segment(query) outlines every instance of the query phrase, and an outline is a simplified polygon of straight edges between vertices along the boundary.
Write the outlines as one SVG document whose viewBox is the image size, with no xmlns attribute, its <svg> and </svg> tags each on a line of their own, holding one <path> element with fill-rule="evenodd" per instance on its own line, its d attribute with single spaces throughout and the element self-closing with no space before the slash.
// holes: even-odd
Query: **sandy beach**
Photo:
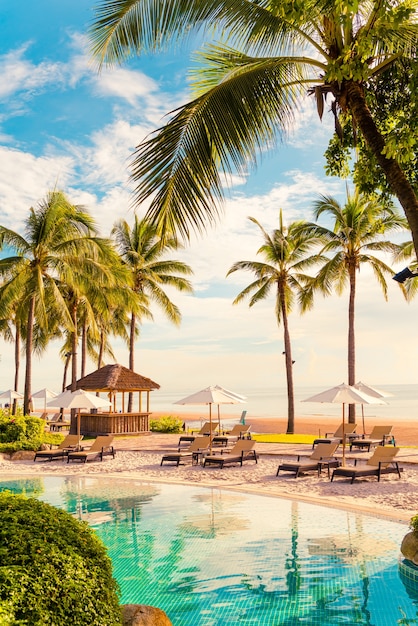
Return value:
<svg viewBox="0 0 418 626">
<path fill-rule="evenodd" d="M 380 483 L 374 478 L 356 480 L 352 486 L 347 479 L 340 479 L 330 482 L 325 471 L 319 479 L 315 473 L 303 475 L 296 479 L 291 474 L 283 473 L 276 477 L 276 470 L 281 460 L 295 458 L 298 454 L 309 456 L 312 447 L 304 445 L 257 443 L 258 465 L 251 461 L 244 463 L 243 467 L 232 465 L 222 469 L 189 464 L 176 467 L 170 464 L 160 465 L 162 453 L 177 450 L 179 435 L 153 433 L 135 437 L 119 437 L 115 439 L 116 459 L 107 458 L 102 462 L 68 463 L 61 461 L 34 461 L 29 458 L 12 460 L 6 455 L 0 455 L 0 473 L 5 480 L 10 476 L 34 476 L 55 474 L 66 475 L 81 475 L 86 474 L 139 480 L 145 482 L 159 482 L 220 487 L 230 489 L 287 498 L 293 498 L 339 508 L 354 508 L 372 514 L 407 523 L 412 516 L 418 513 L 418 447 L 414 447 L 418 442 L 418 430 L 410 423 L 399 422 L 394 428 L 397 444 L 401 446 L 399 460 L 403 470 L 401 480 L 394 474 L 383 476 Z M 297 422 L 296 432 L 307 434 L 324 434 L 339 425 L 334 421 L 319 422 L 314 417 Z M 252 424 L 252 432 L 286 432 L 286 419 L 250 420 L 246 421 Z M 367 459 L 368 452 L 358 452 L 354 454 L 347 453 L 347 463 L 352 463 L 354 458 Z M 184 415 L 178 414 L 187 421 L 199 420 L 202 414 Z"/>
</svg>

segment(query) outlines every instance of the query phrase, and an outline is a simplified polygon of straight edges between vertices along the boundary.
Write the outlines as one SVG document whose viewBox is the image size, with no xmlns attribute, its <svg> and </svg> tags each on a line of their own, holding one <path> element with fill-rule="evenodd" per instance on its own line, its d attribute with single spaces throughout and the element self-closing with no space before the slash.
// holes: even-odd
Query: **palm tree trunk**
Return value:
<svg viewBox="0 0 418 626">
<path fill-rule="evenodd" d="M 14 390 L 18 392 L 18 384 L 20 365 L 20 326 L 19 322 L 16 322 L 15 327 L 16 331 L 15 336 L 15 369 L 14 386 Z M 14 415 L 16 412 L 17 404 L 17 400 L 14 400 L 13 405 L 12 414 Z"/>
<path fill-rule="evenodd" d="M 136 318 L 135 313 L 132 313 L 131 316 L 130 328 L 129 347 L 129 369 L 134 371 L 134 362 L 135 340 Z M 127 410 L 130 414 L 132 412 L 133 404 L 133 394 L 131 391 L 128 396 L 128 406 Z"/>
<path fill-rule="evenodd" d="M 103 329 L 102 328 L 100 335 L 100 342 L 98 355 L 98 359 L 97 366 L 99 370 L 103 365 L 104 344 L 105 342 L 105 333 Z"/>
<path fill-rule="evenodd" d="M 287 386 L 288 408 L 288 415 L 287 434 L 294 434 L 295 422 L 294 397 L 293 372 L 293 365 L 289 330 L 287 312 L 286 310 L 284 294 L 282 294 L 281 299 L 282 320 L 284 332 L 284 343 Z"/>
<path fill-rule="evenodd" d="M 356 284 L 356 269 L 354 265 L 349 265 L 349 274 L 350 288 L 349 297 L 348 320 L 348 385 L 355 385 L 355 306 Z M 349 423 L 355 423 L 355 405 L 350 403 L 348 418 Z"/>
<path fill-rule="evenodd" d="M 70 359 L 72 355 L 71 356 L 71 352 L 67 352 L 65 355 L 65 359 L 63 377 L 62 390 L 64 393 L 66 386 L 66 381 L 68 368 Z"/>
<path fill-rule="evenodd" d="M 73 304 L 71 313 L 73 325 L 73 330 L 71 338 L 72 354 L 72 358 L 71 365 L 72 369 L 71 374 L 71 391 L 76 391 L 77 371 L 77 356 L 78 338 L 77 315 L 77 302 L 74 302 Z"/>
<path fill-rule="evenodd" d="M 403 171 L 396 160 L 391 158 L 387 158 L 383 153 L 385 142 L 374 121 L 365 99 L 363 88 L 359 83 L 352 81 L 348 81 L 345 85 L 348 106 L 369 147 L 372 151 L 377 161 L 384 172 L 387 180 L 389 184 L 404 210 L 411 230 L 415 249 L 418 256 L 418 200 L 413 188 Z"/>
<path fill-rule="evenodd" d="M 86 324 L 84 321 L 82 328 L 81 354 L 81 369 L 80 376 L 82 379 L 85 375 L 86 366 L 87 350 L 87 333 Z"/>
<path fill-rule="evenodd" d="M 78 338 L 77 315 L 77 301 L 75 301 L 72 306 L 71 310 L 71 314 L 73 325 L 73 329 L 71 339 L 71 349 L 72 353 L 71 368 L 71 390 L 73 393 L 76 389 L 77 373 L 77 350 Z M 77 422 L 76 409 L 71 409 L 70 426 L 70 434 L 77 434 Z"/>
<path fill-rule="evenodd" d="M 32 364 L 33 331 L 35 312 L 35 297 L 32 297 L 29 303 L 28 318 L 27 326 L 26 349 L 25 386 L 24 391 L 24 404 L 23 409 L 24 415 L 30 414 L 31 386 Z"/>
</svg>

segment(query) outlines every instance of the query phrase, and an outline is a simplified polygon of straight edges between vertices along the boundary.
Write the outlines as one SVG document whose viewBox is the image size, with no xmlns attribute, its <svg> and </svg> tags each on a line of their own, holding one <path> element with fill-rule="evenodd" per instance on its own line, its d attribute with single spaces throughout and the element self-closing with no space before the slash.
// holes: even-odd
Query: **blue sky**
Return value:
<svg viewBox="0 0 418 626">
<path fill-rule="evenodd" d="M 20 231 L 28 211 L 54 187 L 62 188 L 74 203 L 85 205 L 96 218 L 105 237 L 116 220 L 122 218 L 132 221 L 131 190 L 127 173 L 131 153 L 145 135 L 164 123 L 165 114 L 188 99 L 187 69 L 190 65 L 190 48 L 134 60 L 125 65 L 98 74 L 88 53 L 86 32 L 93 15 L 93 0 L 41 0 L 35 3 L 27 1 L 4 4 L 0 26 L 0 223 Z M 221 222 L 176 256 L 193 266 L 195 295 L 169 294 L 182 311 L 183 321 L 179 329 L 172 326 L 154 309 L 155 323 L 145 322 L 136 352 L 136 370 L 156 380 L 164 390 L 191 391 L 217 383 L 243 393 L 250 388 L 285 387 L 281 329 L 277 329 L 272 299 L 250 309 L 246 304 L 232 307 L 232 300 L 251 279 L 251 275 L 236 273 L 226 280 L 226 272 L 235 261 L 254 258 L 261 241 L 257 229 L 246 217 L 255 216 L 268 231 L 276 227 L 280 208 L 287 222 L 302 218 L 312 219 L 312 205 L 319 193 L 329 193 L 344 201 L 345 182 L 325 177 L 323 154 L 332 131 L 331 116 L 319 123 L 313 103 L 307 100 L 295 121 L 292 135 L 275 151 L 264 153 L 257 170 L 244 178 L 234 177 Z M 393 280 L 389 286 L 389 300 L 386 304 L 368 269 L 362 268 L 359 280 L 357 304 L 357 377 L 371 384 L 416 383 L 417 334 L 408 330 L 416 327 L 416 302 L 407 306 Z M 325 299 L 319 297 L 314 310 L 301 318 L 295 310 L 291 317 L 296 385 L 332 386 L 346 380 L 347 295 Z M 33 389 L 45 386 L 60 390 L 63 366 L 58 357 L 59 345 L 53 344 L 35 368 Z M 13 385 L 13 347 L 1 341 L 0 390 Z M 127 365 L 126 347 L 114 344 L 118 361 Z"/>
</svg>

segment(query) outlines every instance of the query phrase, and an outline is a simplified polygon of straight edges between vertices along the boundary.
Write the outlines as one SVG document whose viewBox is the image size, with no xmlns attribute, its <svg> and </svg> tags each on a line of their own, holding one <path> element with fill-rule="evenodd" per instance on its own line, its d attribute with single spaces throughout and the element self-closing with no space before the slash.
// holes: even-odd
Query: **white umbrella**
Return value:
<svg viewBox="0 0 418 626">
<path fill-rule="evenodd" d="M 21 400 L 25 397 L 20 393 L 16 391 L 10 389 L 0 394 L 0 399 L 4 399 L 7 400 L 7 405 L 8 403 L 9 407 L 14 409 L 13 404 L 15 400 Z"/>
<path fill-rule="evenodd" d="M 210 386 L 180 400 L 175 402 L 175 404 L 184 404 L 209 405 L 209 415 L 210 429 L 212 425 L 212 405 L 214 404 L 218 405 L 218 419 L 220 423 L 219 404 L 234 404 L 246 402 L 246 397 L 223 388 L 217 384 L 213 386 Z M 212 451 L 212 447 L 210 443 L 210 452 Z"/>
<path fill-rule="evenodd" d="M 48 389 L 48 388 L 44 388 L 32 394 L 32 398 L 43 399 L 44 401 L 44 411 L 46 411 L 46 404 L 47 400 L 56 397 L 57 395 L 58 394 L 53 391 Z M 59 405 L 53 405 L 56 407 Z"/>
<path fill-rule="evenodd" d="M 343 383 L 343 384 L 333 387 L 302 401 L 303 402 L 336 403 L 342 404 L 342 412 L 343 434 L 342 440 L 343 450 L 342 464 L 345 465 L 345 435 L 344 431 L 345 415 L 345 404 L 387 404 L 380 398 L 371 396 L 356 388 Z"/>
<path fill-rule="evenodd" d="M 9 404 L 12 404 L 13 400 L 17 400 L 22 399 L 24 398 L 23 394 L 20 393 L 16 391 L 10 389 L 0 394 L 0 399 L 7 399 Z"/>
<path fill-rule="evenodd" d="M 102 408 L 111 406 L 111 402 L 86 391 L 80 389 L 73 392 L 68 390 L 63 392 L 47 403 L 47 406 L 58 406 L 63 408 L 74 409 L 78 409 L 77 420 L 77 434 L 80 438 L 80 410 L 83 409 Z"/>
<path fill-rule="evenodd" d="M 380 398 L 391 397 L 394 395 L 371 386 L 360 381 L 354 385 L 355 388 L 373 397 Z M 365 434 L 364 406 L 362 403 L 362 416 L 363 434 Z"/>
</svg>

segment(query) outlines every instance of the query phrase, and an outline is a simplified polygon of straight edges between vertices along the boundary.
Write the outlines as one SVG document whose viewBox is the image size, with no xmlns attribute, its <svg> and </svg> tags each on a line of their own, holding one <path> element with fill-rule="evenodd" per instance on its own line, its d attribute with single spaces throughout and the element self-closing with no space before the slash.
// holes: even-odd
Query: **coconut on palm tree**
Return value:
<svg viewBox="0 0 418 626">
<path fill-rule="evenodd" d="M 294 433 L 295 418 L 293 370 L 293 362 L 288 317 L 294 306 L 295 299 L 297 300 L 300 310 L 304 312 L 313 306 L 313 291 L 311 287 L 311 277 L 304 274 L 305 270 L 323 262 L 324 258 L 320 255 L 315 254 L 311 251 L 319 246 L 320 240 L 315 232 L 303 229 L 303 222 L 293 222 L 287 228 L 283 223 L 282 212 L 280 212 L 280 226 L 269 234 L 255 218 L 248 218 L 259 227 L 263 238 L 263 243 L 257 252 L 264 261 L 240 261 L 233 264 L 227 275 L 240 270 L 250 271 L 255 276 L 255 280 L 239 293 L 234 301 L 234 305 L 248 298 L 250 307 L 263 300 L 273 294 L 275 301 L 275 312 L 277 323 L 283 326 L 284 352 L 286 369 L 288 408 L 288 416 L 287 433 Z"/>
<path fill-rule="evenodd" d="M 182 292 L 192 293 L 191 282 L 184 277 L 193 274 L 192 270 L 186 263 L 166 257 L 168 253 L 181 247 L 180 243 L 175 236 L 167 236 L 162 240 L 158 234 L 157 227 L 148 220 L 135 216 L 134 223 L 132 229 L 125 220 L 121 220 L 114 225 L 112 232 L 123 261 L 130 272 L 132 277 L 132 290 L 137 294 L 139 309 L 131 308 L 130 315 L 129 354 L 129 369 L 134 370 L 135 339 L 138 332 L 138 325 L 146 312 L 150 316 L 150 303 L 156 304 L 167 318 L 175 324 L 179 324 L 181 320 L 181 314 L 179 309 L 171 300 L 164 287 L 170 287 Z M 128 411 L 132 409 L 132 394 L 129 394 Z"/>
<path fill-rule="evenodd" d="M 391 206 L 384 206 L 375 198 L 368 197 L 355 190 L 352 194 L 348 193 L 346 203 L 342 206 L 334 197 L 322 196 L 315 202 L 314 215 L 316 221 L 323 215 L 333 221 L 332 229 L 321 226 L 316 223 L 307 223 L 302 226 L 302 231 L 311 233 L 324 241 L 323 254 L 330 256 L 319 270 L 314 280 L 314 286 L 326 295 L 330 295 L 335 291 L 340 295 L 348 285 L 349 291 L 348 320 L 348 385 L 356 384 L 355 331 L 355 308 L 357 276 L 361 266 L 365 264 L 370 266 L 377 281 L 382 289 L 383 295 L 387 300 L 387 287 L 386 276 L 393 276 L 393 269 L 384 262 L 377 254 L 399 254 L 400 246 L 385 238 L 388 234 L 407 229 L 407 221 Z M 349 405 L 349 422 L 355 423 L 355 405 Z"/>
<path fill-rule="evenodd" d="M 136 150 L 132 175 L 136 184 L 135 199 L 138 205 L 146 199 L 152 198 L 148 214 L 164 232 L 179 232 L 188 239 L 191 229 L 201 230 L 218 216 L 223 174 L 236 170 L 247 173 L 249 164 L 255 164 L 260 153 L 291 130 L 295 115 L 301 108 L 307 95 L 312 95 L 322 118 L 328 96 L 330 108 L 335 117 L 336 132 L 340 133 L 339 112 L 349 113 L 356 133 L 361 133 L 403 208 L 410 226 L 416 251 L 418 251 L 418 198 L 402 167 L 402 145 L 398 150 L 386 142 L 390 129 L 385 121 L 373 117 L 366 101 L 382 74 L 405 63 L 415 63 L 418 40 L 418 6 L 415 1 L 391 0 L 305 0 L 298 2 L 291 0 L 239 0 L 101 0 L 96 7 L 96 17 L 90 32 L 93 54 L 100 63 L 119 63 L 135 54 L 162 49 L 194 35 L 215 37 L 215 41 L 206 43 L 198 56 L 199 64 L 193 76 L 193 100 L 175 110 L 169 122 L 143 141 Z"/>
</svg>

